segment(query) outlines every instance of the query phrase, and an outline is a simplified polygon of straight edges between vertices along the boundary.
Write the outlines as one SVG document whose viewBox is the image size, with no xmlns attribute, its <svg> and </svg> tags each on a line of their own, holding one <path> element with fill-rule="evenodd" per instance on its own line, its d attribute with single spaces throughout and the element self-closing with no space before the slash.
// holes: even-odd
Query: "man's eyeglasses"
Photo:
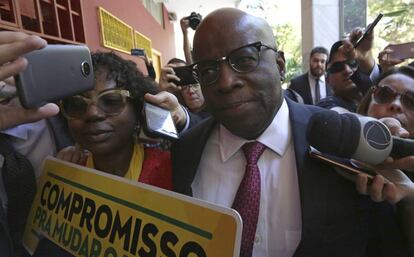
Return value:
<svg viewBox="0 0 414 257">
<path fill-rule="evenodd" d="M 358 67 L 358 62 L 355 60 L 350 60 L 348 61 L 340 61 L 332 63 L 332 65 L 328 68 L 327 72 L 330 73 L 337 73 L 342 72 L 345 68 L 346 66 L 344 65 L 348 65 L 350 69 L 352 69 L 354 72 Z"/>
<path fill-rule="evenodd" d="M 212 84 L 218 80 L 220 73 L 220 66 L 221 62 L 227 62 L 231 68 L 235 71 L 239 73 L 246 73 L 251 72 L 255 70 L 259 64 L 260 58 L 260 53 L 262 48 L 270 49 L 277 52 L 277 49 L 271 47 L 264 44 L 259 41 L 254 43 L 243 46 L 236 49 L 229 53 L 228 55 L 215 60 L 211 60 L 201 61 L 194 64 L 193 68 L 195 72 L 197 80 L 203 85 L 208 85 Z"/>
<path fill-rule="evenodd" d="M 77 95 L 66 98 L 61 101 L 60 104 L 62 112 L 67 118 L 72 119 L 81 119 L 86 113 L 89 107 L 92 103 L 96 105 L 102 112 L 109 116 L 114 116 L 120 114 L 124 109 L 126 105 L 127 99 L 131 97 L 129 91 L 121 89 L 111 89 L 101 92 L 92 98 L 88 98 L 81 95 Z"/>
<path fill-rule="evenodd" d="M 392 102 L 399 96 L 400 96 L 400 100 L 403 106 L 408 109 L 412 111 L 414 111 L 414 92 L 410 91 L 407 91 L 403 93 L 398 93 L 397 91 L 390 87 L 385 85 L 386 86 L 375 86 L 373 90 L 372 97 L 375 102 L 379 104 L 388 104 Z"/>
<path fill-rule="evenodd" d="M 188 89 L 192 89 L 195 90 L 199 88 L 200 86 L 200 84 L 198 83 L 194 83 L 196 84 L 190 84 L 181 86 L 182 90 Z"/>
</svg>

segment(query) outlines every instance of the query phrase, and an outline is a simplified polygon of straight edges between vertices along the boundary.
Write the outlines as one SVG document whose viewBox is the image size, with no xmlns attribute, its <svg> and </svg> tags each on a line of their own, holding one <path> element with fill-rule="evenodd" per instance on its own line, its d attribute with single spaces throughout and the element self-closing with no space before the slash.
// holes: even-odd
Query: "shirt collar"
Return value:
<svg viewBox="0 0 414 257">
<path fill-rule="evenodd" d="M 255 140 L 265 145 L 280 156 L 283 156 L 287 149 L 289 143 L 291 139 L 291 133 L 289 115 L 289 110 L 285 99 L 283 102 L 280 108 L 274 118 L 272 122 L 260 136 Z M 225 162 L 230 158 L 247 142 L 250 141 L 240 137 L 233 134 L 222 125 L 220 125 L 218 133 L 219 135 L 219 144 L 220 156 L 223 162 Z"/>
<path fill-rule="evenodd" d="M 322 77 L 317 78 L 312 75 L 310 71 L 308 72 L 308 76 L 310 79 L 316 81 L 314 80 L 318 79 L 320 80 L 318 81 L 325 82 L 325 75 L 320 76 Z"/>
</svg>

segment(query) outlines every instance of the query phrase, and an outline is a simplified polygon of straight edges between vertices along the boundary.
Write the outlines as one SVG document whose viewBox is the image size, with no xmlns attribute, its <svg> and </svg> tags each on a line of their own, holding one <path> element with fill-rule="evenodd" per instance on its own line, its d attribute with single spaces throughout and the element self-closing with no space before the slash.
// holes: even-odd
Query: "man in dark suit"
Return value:
<svg viewBox="0 0 414 257">
<path fill-rule="evenodd" d="M 195 34 L 193 56 L 195 63 L 194 69 L 197 74 L 208 106 L 213 115 L 183 135 L 173 148 L 174 187 L 176 191 L 225 206 L 232 207 L 239 212 L 243 220 L 241 256 L 401 256 L 405 256 L 406 247 L 403 243 L 394 215 L 392 206 L 386 203 L 374 204 L 368 197 L 358 194 L 353 183 L 338 175 L 332 167 L 314 160 L 308 156 L 309 145 L 304 133 L 310 116 L 321 109 L 313 106 L 300 105 L 283 98 L 279 75 L 277 71 L 275 40 L 272 30 L 266 22 L 236 9 L 226 8 L 211 13 L 201 22 Z"/>
<path fill-rule="evenodd" d="M 309 72 L 306 73 L 294 78 L 291 80 L 289 88 L 295 91 L 302 96 L 305 104 L 315 104 L 321 99 L 332 94 L 332 92 L 330 88 L 327 84 L 325 80 L 325 74 L 326 64 L 328 57 L 328 50 L 323 47 L 316 47 L 312 49 L 310 54 L 309 67 Z"/>
</svg>

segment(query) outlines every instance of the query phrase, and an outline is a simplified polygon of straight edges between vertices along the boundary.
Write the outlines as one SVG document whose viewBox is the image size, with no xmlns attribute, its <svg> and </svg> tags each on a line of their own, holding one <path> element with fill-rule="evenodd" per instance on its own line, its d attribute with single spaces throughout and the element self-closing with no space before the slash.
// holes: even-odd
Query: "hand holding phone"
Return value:
<svg viewBox="0 0 414 257">
<path fill-rule="evenodd" d="M 390 49 L 391 50 L 389 54 L 388 52 L 388 58 L 392 59 L 396 59 L 403 60 L 410 58 L 414 58 L 414 42 L 407 42 L 409 43 L 397 44 L 391 44 L 386 47 L 386 49 Z"/>
<path fill-rule="evenodd" d="M 145 56 L 145 50 L 142 48 L 133 48 L 135 49 L 131 49 L 131 55 L 136 56 Z"/>
<path fill-rule="evenodd" d="M 357 48 L 366 37 L 370 34 L 381 19 L 383 16 L 383 14 L 381 12 L 372 23 L 367 26 L 363 34 L 360 38 L 356 40 L 354 44 L 353 43 L 354 48 Z"/>
</svg>

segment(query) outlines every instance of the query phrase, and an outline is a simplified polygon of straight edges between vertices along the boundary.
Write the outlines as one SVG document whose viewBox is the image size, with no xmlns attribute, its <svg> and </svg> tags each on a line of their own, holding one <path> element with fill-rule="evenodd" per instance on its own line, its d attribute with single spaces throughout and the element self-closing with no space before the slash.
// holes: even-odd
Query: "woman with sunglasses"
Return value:
<svg viewBox="0 0 414 257">
<path fill-rule="evenodd" d="M 376 86 L 372 87 L 366 94 L 359 105 L 357 112 L 361 114 L 379 119 L 383 119 L 398 136 L 409 137 L 414 137 L 414 69 L 408 66 L 403 66 L 398 68 L 393 68 L 382 74 L 379 79 Z M 404 129 L 398 129 L 402 127 Z"/>
<path fill-rule="evenodd" d="M 414 138 L 414 68 L 407 66 L 403 66 L 398 68 L 392 68 L 383 73 L 378 80 L 377 85 L 371 88 L 365 95 L 358 108 L 357 113 L 379 119 L 387 125 L 393 135 L 400 137 Z M 414 155 L 398 159 L 388 158 L 381 166 L 384 171 L 389 170 L 387 178 L 392 181 L 400 181 L 393 183 L 385 182 L 384 178 L 376 178 L 369 187 L 365 177 L 357 177 L 356 186 L 360 193 L 369 194 L 378 198 L 373 201 L 381 201 L 385 199 L 392 202 L 397 202 L 399 197 L 411 187 L 414 179 Z M 407 240 L 410 246 L 410 256 L 414 255 L 414 197 L 411 192 L 411 195 L 401 200 L 398 206 L 399 217 Z M 391 169 L 396 169 L 403 170 L 405 174 Z"/>
<path fill-rule="evenodd" d="M 67 120 L 69 129 L 78 146 L 67 148 L 58 153 L 58 158 L 83 165 L 107 173 L 167 189 L 172 189 L 172 173 L 170 152 L 154 147 L 149 147 L 140 142 L 137 135 L 141 128 L 142 114 L 144 99 L 152 103 L 170 110 L 173 116 L 174 122 L 179 126 L 186 122 L 186 114 L 174 96 L 166 92 L 161 92 L 155 96 L 150 94 L 158 93 L 158 89 L 138 70 L 135 63 L 123 59 L 114 53 L 110 52 L 103 53 L 99 52 L 92 54 L 92 59 L 95 78 L 95 86 L 93 90 L 61 100 L 60 107 L 61 111 Z M 59 257 L 72 255 L 51 242 L 47 240 L 41 240 L 34 257 Z M 79 147 L 88 151 L 86 159 L 80 157 Z"/>
<path fill-rule="evenodd" d="M 105 172 L 167 189 L 172 189 L 172 177 L 170 161 L 170 153 L 154 147 L 146 147 L 138 138 L 138 134 L 142 126 L 142 110 L 145 93 L 155 94 L 157 90 L 152 83 L 146 80 L 136 67 L 135 63 L 125 60 L 113 53 L 98 53 L 92 54 L 92 58 L 95 75 L 95 88 L 83 94 L 69 97 L 61 101 L 61 111 L 67 119 L 70 132 L 79 146 L 89 152 L 87 156 L 86 161 L 79 157 L 79 153 L 72 148 L 66 149 L 58 154 L 59 158 L 74 162 L 80 162 L 89 167 Z M 175 98 L 175 106 L 161 106 L 168 107 L 176 112 L 184 112 Z M 153 98 L 153 95 L 146 95 L 145 99 Z M 164 92 L 163 94 L 168 94 L 174 98 L 171 94 Z M 173 118 L 178 116 L 173 113 Z"/>
</svg>

